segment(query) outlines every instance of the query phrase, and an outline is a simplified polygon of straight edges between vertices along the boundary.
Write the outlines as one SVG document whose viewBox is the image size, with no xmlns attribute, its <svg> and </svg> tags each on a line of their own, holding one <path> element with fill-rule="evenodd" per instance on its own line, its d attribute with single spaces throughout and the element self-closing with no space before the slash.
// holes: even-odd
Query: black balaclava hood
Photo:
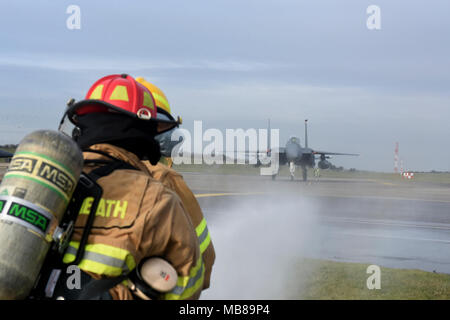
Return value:
<svg viewBox="0 0 450 320">
<path fill-rule="evenodd" d="M 80 116 L 77 119 L 77 128 L 74 129 L 73 137 L 81 149 L 87 149 L 89 146 L 100 143 L 108 143 L 124 149 L 135 154 L 140 160 L 149 160 L 152 165 L 156 165 L 160 159 L 161 156 L 159 143 L 154 138 L 157 132 L 155 123 L 144 120 L 136 119 L 117 113 L 93 113 Z"/>
</svg>

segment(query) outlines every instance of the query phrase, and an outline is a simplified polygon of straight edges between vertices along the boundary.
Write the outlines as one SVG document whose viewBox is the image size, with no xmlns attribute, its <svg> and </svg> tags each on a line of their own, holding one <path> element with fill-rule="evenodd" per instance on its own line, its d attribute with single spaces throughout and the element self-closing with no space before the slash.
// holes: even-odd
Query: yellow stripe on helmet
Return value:
<svg viewBox="0 0 450 320">
<path fill-rule="evenodd" d="M 152 99 L 148 92 L 144 92 L 144 97 L 143 106 L 145 106 L 151 109 L 152 110 L 154 110 L 154 104 Z"/>
<path fill-rule="evenodd" d="M 93 99 L 100 100 L 102 98 L 102 94 L 104 86 L 103 83 L 102 85 L 98 85 L 93 91 L 90 96 L 89 99 Z"/>
<path fill-rule="evenodd" d="M 171 111 L 169 103 L 167 98 L 161 89 L 145 80 L 143 77 L 138 77 L 134 79 L 139 83 L 146 87 L 152 94 L 155 100 L 156 104 L 156 106 L 164 110 L 170 114 L 171 114 Z"/>
<path fill-rule="evenodd" d="M 156 103 L 157 107 L 162 109 L 169 113 L 170 115 L 170 107 L 168 101 L 162 96 L 156 93 L 152 93 Z"/>
<path fill-rule="evenodd" d="M 110 97 L 110 100 L 117 100 L 129 102 L 129 99 L 127 90 L 126 86 L 118 85 L 114 88 L 114 89 Z M 98 88 L 94 89 L 97 90 L 97 89 Z"/>
</svg>

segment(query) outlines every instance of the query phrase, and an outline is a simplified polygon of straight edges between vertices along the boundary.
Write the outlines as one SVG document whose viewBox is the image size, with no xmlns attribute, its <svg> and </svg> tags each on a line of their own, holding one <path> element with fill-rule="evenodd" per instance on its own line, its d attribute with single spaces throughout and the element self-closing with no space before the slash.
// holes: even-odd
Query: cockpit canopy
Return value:
<svg viewBox="0 0 450 320">
<path fill-rule="evenodd" d="M 298 137 L 292 136 L 289 138 L 289 143 L 294 143 L 300 145 L 300 139 Z"/>
</svg>

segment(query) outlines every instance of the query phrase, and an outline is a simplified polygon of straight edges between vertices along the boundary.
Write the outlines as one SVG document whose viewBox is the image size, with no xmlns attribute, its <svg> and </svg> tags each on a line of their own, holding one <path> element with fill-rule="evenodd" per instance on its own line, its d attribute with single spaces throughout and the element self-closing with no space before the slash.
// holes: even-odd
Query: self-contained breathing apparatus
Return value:
<svg viewBox="0 0 450 320">
<path fill-rule="evenodd" d="M 112 299 L 107 291 L 125 280 L 136 299 L 158 299 L 160 293 L 171 291 L 176 285 L 177 273 L 169 263 L 157 257 L 145 258 L 131 273 L 112 278 L 94 279 L 88 274 L 80 270 L 80 288 L 68 288 L 67 281 L 70 275 L 67 271 L 80 263 L 83 257 L 88 238 L 103 191 L 96 181 L 116 170 L 129 169 L 138 170 L 125 162 L 105 154 L 109 160 L 83 160 L 82 152 L 76 143 L 64 133 L 46 130 L 41 130 L 28 135 L 20 143 L 0 186 L 0 266 L 0 299 L 78 299 L 82 300 L 97 299 Z M 83 200 L 88 197 L 94 198 L 84 228 L 75 260 L 68 264 L 63 263 L 63 255 L 68 247 Z M 82 172 L 83 166 L 90 162 L 98 167 L 89 173 Z M 86 149 L 82 151 L 101 153 L 100 151 Z M 60 130 L 64 120 L 64 116 L 60 125 Z"/>
</svg>

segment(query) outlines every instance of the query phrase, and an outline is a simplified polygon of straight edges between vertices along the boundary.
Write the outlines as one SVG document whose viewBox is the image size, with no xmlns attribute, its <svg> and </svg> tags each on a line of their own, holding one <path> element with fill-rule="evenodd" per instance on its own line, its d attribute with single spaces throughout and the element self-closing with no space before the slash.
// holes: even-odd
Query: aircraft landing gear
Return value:
<svg viewBox="0 0 450 320">
<path fill-rule="evenodd" d="M 293 181 L 295 176 L 295 166 L 294 162 L 290 162 L 289 164 L 290 176 L 290 180 Z"/>
<path fill-rule="evenodd" d="M 303 181 L 307 181 L 307 169 L 306 167 L 302 167 L 302 171 Z"/>
</svg>

